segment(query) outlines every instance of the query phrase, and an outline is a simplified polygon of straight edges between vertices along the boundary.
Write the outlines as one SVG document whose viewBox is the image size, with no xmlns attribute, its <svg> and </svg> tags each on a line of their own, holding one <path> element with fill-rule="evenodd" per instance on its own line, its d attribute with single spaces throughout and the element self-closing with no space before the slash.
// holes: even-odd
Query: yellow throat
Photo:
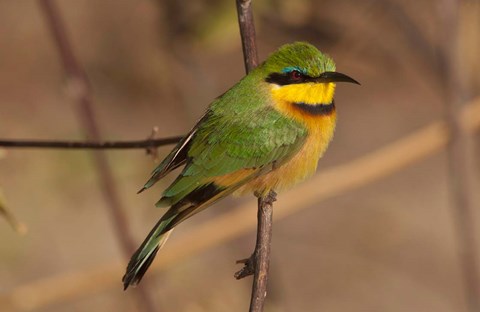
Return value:
<svg viewBox="0 0 480 312">
<path fill-rule="evenodd" d="M 267 174 L 257 178 L 238 190 L 235 194 L 242 194 L 248 192 L 256 192 L 262 194 L 266 194 L 270 190 L 279 190 L 286 189 L 294 185 L 315 173 L 318 160 L 325 151 L 333 136 L 336 122 L 336 115 L 333 100 L 335 87 L 335 83 L 307 83 L 303 84 L 295 84 L 280 86 L 275 84 L 271 85 L 271 92 L 274 108 L 283 114 L 290 117 L 303 124 L 308 130 L 308 137 L 305 143 L 299 152 L 289 161 L 280 167 Z"/>
<path fill-rule="evenodd" d="M 324 121 L 330 126 L 334 127 L 335 111 L 333 100 L 335 89 L 335 83 L 304 83 L 302 84 L 295 84 L 280 86 L 275 84 L 271 85 L 271 94 L 274 101 L 274 107 L 283 114 L 292 118 L 305 125 L 310 130 L 317 130 L 319 126 L 322 128 L 320 124 Z"/>
</svg>

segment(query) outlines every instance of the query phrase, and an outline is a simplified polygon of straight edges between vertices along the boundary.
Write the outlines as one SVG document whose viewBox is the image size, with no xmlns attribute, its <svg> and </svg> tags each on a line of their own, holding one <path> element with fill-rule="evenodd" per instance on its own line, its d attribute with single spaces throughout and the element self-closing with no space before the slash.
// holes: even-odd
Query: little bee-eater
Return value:
<svg viewBox="0 0 480 312">
<path fill-rule="evenodd" d="M 138 284 L 175 226 L 228 195 L 235 194 L 253 193 L 257 196 L 264 196 L 270 192 L 289 188 L 313 174 L 316 170 L 318 160 L 323 155 L 333 136 L 336 122 L 334 91 L 337 82 L 359 83 L 348 76 L 335 71 L 335 62 L 308 43 L 298 42 L 282 46 L 229 90 L 211 103 L 204 115 L 153 172 L 151 177 L 140 191 L 146 190 L 174 169 L 184 165 L 183 170 L 172 184 L 164 191 L 161 199 L 156 203 L 157 207 L 171 207 L 160 219 L 131 259 L 123 278 L 124 288 Z"/>
</svg>

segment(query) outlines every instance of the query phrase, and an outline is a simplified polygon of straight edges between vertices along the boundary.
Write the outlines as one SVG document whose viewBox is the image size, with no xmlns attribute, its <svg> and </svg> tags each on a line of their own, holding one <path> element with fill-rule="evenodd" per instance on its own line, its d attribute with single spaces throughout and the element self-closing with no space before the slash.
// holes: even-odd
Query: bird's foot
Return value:
<svg viewBox="0 0 480 312">
<path fill-rule="evenodd" d="M 275 191 L 271 190 L 264 198 L 263 196 L 263 202 L 266 204 L 272 205 L 276 200 L 277 194 Z"/>
</svg>

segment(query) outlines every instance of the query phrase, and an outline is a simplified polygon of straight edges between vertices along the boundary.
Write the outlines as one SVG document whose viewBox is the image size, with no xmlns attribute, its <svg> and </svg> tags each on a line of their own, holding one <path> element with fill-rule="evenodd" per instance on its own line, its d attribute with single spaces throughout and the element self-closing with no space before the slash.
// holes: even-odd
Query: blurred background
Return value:
<svg viewBox="0 0 480 312">
<path fill-rule="evenodd" d="M 462 248 L 449 173 L 448 154 L 444 148 L 417 159 L 408 166 L 381 177 L 360 182 L 357 187 L 317 199 L 274 223 L 270 281 L 266 311 L 435 311 L 440 312 L 469 311 L 464 269 L 459 252 Z M 455 102 L 457 108 L 474 100 L 479 94 L 480 5 L 478 1 L 453 1 L 254 0 L 254 11 L 260 60 L 283 44 L 304 39 L 335 58 L 337 70 L 358 79 L 363 86 L 339 84 L 336 97 L 339 119 L 335 139 L 319 165 L 319 173 L 350 163 L 444 118 L 448 109 L 446 103 Z M 91 83 L 94 111 L 104 140 L 137 140 L 147 138 L 156 125 L 159 138 L 186 133 L 213 99 L 225 91 L 245 74 L 234 1 L 208 0 L 181 2 L 174 0 L 56 1 L 74 50 Z M 4 219 L 0 219 L 0 311 L 148 311 L 138 301 L 138 288 L 123 293 L 121 279 L 127 260 L 114 229 L 89 151 L 0 149 L 0 188 L 8 208 L 29 227 L 27 235 L 16 234 Z M 58 53 L 39 2 L 0 0 L 0 139 L 41 139 L 80 140 L 85 137 Z M 243 206 L 255 222 L 256 202 L 254 197 L 224 200 L 181 225 L 155 260 L 169 263 L 148 272 L 143 284 L 157 311 L 247 311 L 250 299 L 251 279 L 235 280 L 232 274 L 241 268 L 235 261 L 249 256 L 255 244 L 255 223 L 238 233 L 222 240 L 223 231 L 194 238 L 198 247 L 189 253 L 189 240 L 196 229 Z M 164 211 L 153 206 L 174 174 L 146 193 L 135 195 L 156 163 L 142 149 L 106 151 L 131 233 L 138 245 Z M 479 133 L 475 132 L 466 140 L 471 223 L 479 225 L 478 145 Z M 291 204 L 311 194 L 311 188 L 299 187 L 277 199 Z M 158 149 L 160 159 L 172 146 Z M 218 243 L 203 243 L 213 237 Z"/>
</svg>

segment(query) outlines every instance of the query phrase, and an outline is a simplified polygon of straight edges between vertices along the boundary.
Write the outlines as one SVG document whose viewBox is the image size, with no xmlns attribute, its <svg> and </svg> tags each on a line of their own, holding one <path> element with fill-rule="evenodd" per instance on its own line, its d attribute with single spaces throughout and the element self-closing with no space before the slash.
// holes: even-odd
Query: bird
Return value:
<svg viewBox="0 0 480 312">
<path fill-rule="evenodd" d="M 189 132 L 154 170 L 150 178 L 138 193 L 143 192 L 176 168 L 183 166 L 183 170 L 164 191 L 160 200 L 156 203 L 156 207 L 169 207 L 129 261 L 123 280 L 124 290 L 139 283 L 154 259 L 158 251 L 165 243 L 174 228 L 180 223 L 229 195 L 253 194 L 258 197 L 288 189 L 315 173 L 318 161 L 324 153 L 333 137 L 336 124 L 336 111 L 334 97 L 336 82 L 359 83 L 354 79 L 337 71 L 333 59 L 307 42 L 294 42 L 280 47 L 263 62 L 210 104 L 203 115 Z"/>
</svg>

